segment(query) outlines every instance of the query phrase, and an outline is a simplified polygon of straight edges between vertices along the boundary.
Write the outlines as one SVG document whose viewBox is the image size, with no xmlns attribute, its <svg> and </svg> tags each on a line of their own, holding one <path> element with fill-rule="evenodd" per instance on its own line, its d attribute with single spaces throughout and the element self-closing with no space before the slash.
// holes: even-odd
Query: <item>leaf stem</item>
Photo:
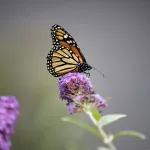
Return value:
<svg viewBox="0 0 150 150">
<path fill-rule="evenodd" d="M 113 141 L 113 136 L 111 135 L 107 135 L 103 129 L 103 128 L 98 125 L 98 121 L 94 118 L 90 110 L 85 110 L 85 112 L 90 118 L 93 123 L 98 129 L 98 130 L 102 136 L 103 138 L 103 142 L 108 146 L 110 150 L 117 150 L 115 146 L 114 145 L 112 139 Z"/>
</svg>

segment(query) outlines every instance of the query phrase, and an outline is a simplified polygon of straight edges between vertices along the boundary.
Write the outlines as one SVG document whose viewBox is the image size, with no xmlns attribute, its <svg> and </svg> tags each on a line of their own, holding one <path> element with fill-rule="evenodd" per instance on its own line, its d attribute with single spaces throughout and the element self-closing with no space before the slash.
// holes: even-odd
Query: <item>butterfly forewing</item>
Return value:
<svg viewBox="0 0 150 150">
<path fill-rule="evenodd" d="M 79 56 L 81 60 L 82 59 L 83 62 L 86 62 L 85 58 L 81 51 L 76 42 L 73 38 L 65 29 L 60 26 L 55 24 L 56 25 L 53 25 L 51 29 L 51 33 L 53 44 L 54 45 L 60 45 L 73 50 L 74 53 Z"/>
</svg>

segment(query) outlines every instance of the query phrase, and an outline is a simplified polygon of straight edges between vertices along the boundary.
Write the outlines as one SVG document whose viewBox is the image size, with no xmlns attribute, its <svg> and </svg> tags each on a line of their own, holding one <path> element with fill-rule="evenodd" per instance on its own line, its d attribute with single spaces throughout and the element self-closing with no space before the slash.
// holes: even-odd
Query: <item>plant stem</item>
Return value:
<svg viewBox="0 0 150 150">
<path fill-rule="evenodd" d="M 86 110 L 85 113 L 89 116 L 93 123 L 98 129 L 98 130 L 103 137 L 103 142 L 108 146 L 110 150 L 117 150 L 115 146 L 114 145 L 112 139 L 113 141 L 113 136 L 110 140 L 110 136 L 106 134 L 104 130 L 98 125 L 98 121 L 93 117 L 92 113 L 88 110 Z"/>
</svg>

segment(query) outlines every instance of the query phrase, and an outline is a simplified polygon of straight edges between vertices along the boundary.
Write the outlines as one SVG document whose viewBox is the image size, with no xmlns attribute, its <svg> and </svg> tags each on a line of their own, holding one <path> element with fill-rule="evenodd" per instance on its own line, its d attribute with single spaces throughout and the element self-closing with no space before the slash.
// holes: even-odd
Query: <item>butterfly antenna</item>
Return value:
<svg viewBox="0 0 150 150">
<path fill-rule="evenodd" d="M 94 67 L 92 67 L 92 68 L 100 73 L 103 77 L 104 79 L 105 76 L 102 72 L 98 70 Z"/>
</svg>

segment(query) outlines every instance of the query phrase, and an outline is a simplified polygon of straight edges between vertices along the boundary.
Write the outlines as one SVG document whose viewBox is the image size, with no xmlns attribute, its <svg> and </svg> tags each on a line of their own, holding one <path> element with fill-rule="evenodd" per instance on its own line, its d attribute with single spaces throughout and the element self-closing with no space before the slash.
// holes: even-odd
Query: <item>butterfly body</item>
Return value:
<svg viewBox="0 0 150 150">
<path fill-rule="evenodd" d="M 67 73 L 72 72 L 77 72 L 89 74 L 85 71 L 92 69 L 93 68 L 89 65 L 87 63 L 84 56 L 81 51 L 77 44 L 70 34 L 63 28 L 60 26 L 55 24 L 55 25 L 52 26 L 51 33 L 53 43 L 53 47 L 47 56 L 47 68 L 50 73 L 51 74 L 56 77 L 58 77 Z"/>
<path fill-rule="evenodd" d="M 81 63 L 83 64 L 78 64 L 78 72 L 82 73 L 83 72 L 87 74 L 89 73 L 84 72 L 93 68 L 85 62 Z"/>
</svg>

